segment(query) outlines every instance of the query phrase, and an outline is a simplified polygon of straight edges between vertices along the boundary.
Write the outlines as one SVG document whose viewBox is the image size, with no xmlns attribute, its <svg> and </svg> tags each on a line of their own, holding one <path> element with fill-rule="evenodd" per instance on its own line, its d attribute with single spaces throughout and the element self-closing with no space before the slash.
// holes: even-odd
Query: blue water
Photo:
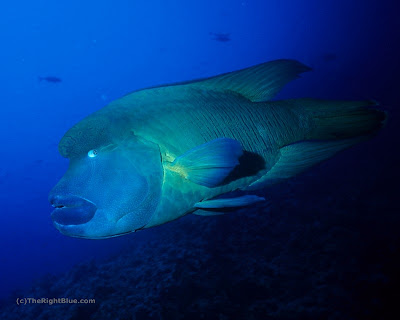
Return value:
<svg viewBox="0 0 400 320">
<path fill-rule="evenodd" d="M 400 51 L 400 23 L 396 1 L 293 0 L 271 1 L 262 0 L 146 1 L 26 1 L 2 2 L 0 13 L 0 102 L 0 206 L 0 298 L 7 298 L 12 291 L 28 289 L 39 278 L 49 273 L 60 277 L 74 265 L 93 259 L 99 263 L 138 243 L 156 239 L 162 228 L 174 228 L 174 224 L 123 237 L 101 241 L 88 241 L 62 236 L 52 225 L 50 217 L 51 207 L 47 201 L 48 192 L 65 172 L 69 162 L 58 154 L 57 145 L 64 132 L 82 118 L 128 92 L 148 86 L 205 77 L 246 67 L 270 60 L 284 58 L 296 59 L 312 67 L 312 71 L 286 86 L 277 98 L 311 97 L 329 99 L 374 99 L 380 101 L 391 117 L 387 127 L 374 141 L 338 157 L 339 167 L 326 168 L 322 175 L 328 184 L 331 178 L 340 187 L 344 169 L 357 180 L 350 181 L 354 190 L 366 183 L 373 187 L 379 176 L 379 193 L 390 194 L 398 185 L 398 126 Z M 393 252 L 399 252 L 399 236 L 394 226 L 400 226 L 398 216 L 387 222 L 377 219 L 369 219 L 370 228 L 378 221 L 382 225 L 375 242 L 380 243 L 381 236 L 392 240 Z M 382 206 L 400 214 L 399 205 L 393 201 L 394 197 L 383 198 Z M 63 79 L 58 84 L 37 79 L 51 75 Z M 309 184 L 320 178 L 317 173 Z M 361 211 L 356 219 L 363 220 Z M 215 34 L 224 36 L 219 41 Z M 245 212 L 240 218 L 246 221 Z M 308 193 L 312 198 L 312 187 Z"/>
</svg>

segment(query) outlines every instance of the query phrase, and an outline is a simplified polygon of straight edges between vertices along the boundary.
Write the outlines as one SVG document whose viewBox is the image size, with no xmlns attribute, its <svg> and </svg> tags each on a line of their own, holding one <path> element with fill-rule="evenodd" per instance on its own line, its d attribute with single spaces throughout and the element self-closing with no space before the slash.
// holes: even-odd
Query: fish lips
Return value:
<svg viewBox="0 0 400 320">
<path fill-rule="evenodd" d="M 97 210 L 96 205 L 90 201 L 81 197 L 72 195 L 61 196 L 57 195 L 50 198 L 49 200 L 51 204 L 56 209 L 51 213 L 51 217 L 54 223 L 60 225 L 80 225 L 89 222 L 94 216 Z"/>
</svg>

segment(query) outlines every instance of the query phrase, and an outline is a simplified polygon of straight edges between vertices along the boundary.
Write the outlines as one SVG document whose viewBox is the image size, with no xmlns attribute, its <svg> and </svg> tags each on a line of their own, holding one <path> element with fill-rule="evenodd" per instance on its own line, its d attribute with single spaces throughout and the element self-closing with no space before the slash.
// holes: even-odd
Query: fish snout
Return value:
<svg viewBox="0 0 400 320">
<path fill-rule="evenodd" d="M 88 200 L 78 196 L 72 195 L 50 195 L 49 200 L 50 204 L 56 209 L 50 214 L 54 223 L 61 225 L 76 225 L 83 224 L 89 222 L 93 218 L 95 213 L 97 209 L 96 205 L 92 202 Z"/>
</svg>

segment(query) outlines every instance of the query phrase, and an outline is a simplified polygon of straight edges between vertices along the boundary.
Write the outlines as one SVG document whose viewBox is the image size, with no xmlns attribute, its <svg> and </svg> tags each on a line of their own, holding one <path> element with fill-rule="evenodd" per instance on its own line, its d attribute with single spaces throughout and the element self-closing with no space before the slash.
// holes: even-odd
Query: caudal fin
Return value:
<svg viewBox="0 0 400 320">
<path fill-rule="evenodd" d="M 311 129 L 308 134 L 308 139 L 327 140 L 333 140 L 354 138 L 361 137 L 367 137 L 374 134 L 383 127 L 386 119 L 386 112 L 376 109 L 377 103 L 374 101 L 331 101 L 311 99 L 299 99 L 294 103 L 300 104 L 309 118 L 311 123 Z"/>
<path fill-rule="evenodd" d="M 348 148 L 360 142 L 368 139 L 376 133 L 384 126 L 386 118 L 386 112 L 373 108 L 378 104 L 370 101 L 329 101 L 310 99 L 295 99 L 280 102 L 290 107 L 293 112 L 297 113 L 300 120 L 300 126 L 303 136 L 298 141 L 284 146 L 279 149 L 279 158 L 273 167 L 261 178 L 248 187 L 247 189 L 252 190 L 258 189 L 294 176 L 323 161 L 330 158 L 340 151 Z"/>
</svg>

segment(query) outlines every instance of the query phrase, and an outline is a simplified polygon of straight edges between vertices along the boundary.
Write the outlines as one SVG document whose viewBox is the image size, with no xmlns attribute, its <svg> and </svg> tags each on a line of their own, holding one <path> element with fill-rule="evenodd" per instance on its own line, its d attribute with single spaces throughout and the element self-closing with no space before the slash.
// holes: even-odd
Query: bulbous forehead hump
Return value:
<svg viewBox="0 0 400 320">
<path fill-rule="evenodd" d="M 83 154 L 104 144 L 110 143 L 112 140 L 112 133 L 110 129 L 110 120 L 104 115 L 99 114 L 87 117 L 75 125 L 67 131 L 61 140 L 58 147 L 60 154 L 64 157 L 69 158 Z"/>
</svg>

